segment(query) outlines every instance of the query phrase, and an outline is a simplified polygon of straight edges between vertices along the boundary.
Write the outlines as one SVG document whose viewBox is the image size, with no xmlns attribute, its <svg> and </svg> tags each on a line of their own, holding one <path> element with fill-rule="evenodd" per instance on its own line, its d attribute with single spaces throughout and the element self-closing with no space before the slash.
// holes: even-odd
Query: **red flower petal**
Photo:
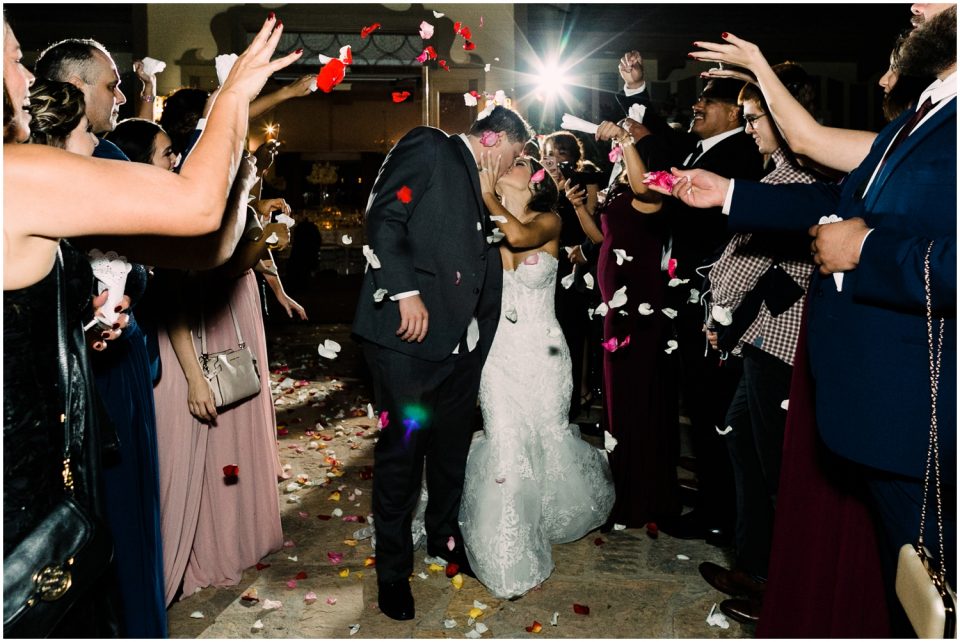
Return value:
<svg viewBox="0 0 960 642">
<path fill-rule="evenodd" d="M 668 274 L 670 278 L 676 278 L 677 261 L 674 257 L 668 260 Z"/>
<path fill-rule="evenodd" d="M 650 538 L 655 539 L 658 537 L 658 527 L 655 522 L 651 522 L 646 524 L 646 533 Z"/>
<path fill-rule="evenodd" d="M 223 467 L 223 473 L 225 477 L 238 477 L 239 469 L 238 465 L 227 465 Z"/>
<path fill-rule="evenodd" d="M 396 192 L 397 197 L 402 203 L 406 204 L 411 202 L 412 198 L 412 190 L 408 186 L 404 185 L 401 189 Z"/>
<path fill-rule="evenodd" d="M 467 40 L 463 45 L 462 48 L 467 51 L 470 51 L 476 49 L 476 45 L 471 41 Z"/>
<path fill-rule="evenodd" d="M 308 578 L 308 574 L 304 571 L 300 571 L 295 577 L 296 580 L 303 580 Z"/>
<path fill-rule="evenodd" d="M 368 37 L 372 32 L 381 27 L 381 23 L 377 23 L 375 22 L 369 26 L 361 29 L 360 37 L 363 39 Z"/>
<path fill-rule="evenodd" d="M 272 564 L 258 562 L 255 566 L 255 568 L 259 571 L 270 567 L 271 565 Z"/>
<path fill-rule="evenodd" d="M 278 428 L 277 433 L 278 436 L 285 436 L 289 434 L 289 431 L 285 428 Z"/>
<path fill-rule="evenodd" d="M 352 49 L 350 45 L 345 45 L 341 50 L 340 60 L 346 65 L 351 65 L 353 61 L 352 53 Z"/>
<path fill-rule="evenodd" d="M 400 92 L 392 92 L 392 99 L 394 103 L 400 103 L 405 101 L 411 95 L 409 91 L 404 91 Z"/>
<path fill-rule="evenodd" d="M 455 563 L 451 562 L 446 565 L 445 573 L 448 578 L 454 577 L 459 571 L 459 566 Z"/>
<path fill-rule="evenodd" d="M 542 628 L 542 624 L 535 620 L 532 625 L 525 628 L 527 632 L 532 633 L 537 633 L 541 632 Z"/>
<path fill-rule="evenodd" d="M 318 89 L 328 94 L 334 87 L 342 82 L 345 76 L 345 63 L 338 59 L 333 59 L 322 67 L 318 74 L 316 84 Z"/>
<path fill-rule="evenodd" d="M 447 64 L 446 60 L 442 59 L 438 61 L 438 65 L 445 70 L 449 72 L 450 70 Z"/>
<path fill-rule="evenodd" d="M 594 541 L 594 545 L 599 546 L 605 544 L 605 539 L 604 541 L 601 537 L 597 537 Z"/>
<path fill-rule="evenodd" d="M 436 59 L 438 55 L 434 47 L 429 44 L 424 50 L 428 55 L 429 59 L 433 60 Z"/>
<path fill-rule="evenodd" d="M 574 612 L 581 615 L 589 615 L 590 611 L 588 606 L 575 603 L 573 607 Z"/>
</svg>

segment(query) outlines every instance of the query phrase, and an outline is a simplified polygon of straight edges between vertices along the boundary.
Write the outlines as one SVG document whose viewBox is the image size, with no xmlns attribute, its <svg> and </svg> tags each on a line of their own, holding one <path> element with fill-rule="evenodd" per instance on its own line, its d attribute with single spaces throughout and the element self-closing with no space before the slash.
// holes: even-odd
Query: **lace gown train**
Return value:
<svg viewBox="0 0 960 642">
<path fill-rule="evenodd" d="M 460 522 L 469 561 L 479 580 L 498 598 L 520 596 L 548 578 L 554 568 L 550 545 L 577 540 L 605 522 L 614 502 L 613 484 L 605 453 L 582 440 L 577 426 L 567 420 L 572 390 L 570 354 L 553 310 L 558 260 L 543 251 L 529 257 L 516 271 L 505 271 L 500 323 L 481 376 L 480 400 L 485 432 L 476 434 L 468 456 Z"/>
</svg>

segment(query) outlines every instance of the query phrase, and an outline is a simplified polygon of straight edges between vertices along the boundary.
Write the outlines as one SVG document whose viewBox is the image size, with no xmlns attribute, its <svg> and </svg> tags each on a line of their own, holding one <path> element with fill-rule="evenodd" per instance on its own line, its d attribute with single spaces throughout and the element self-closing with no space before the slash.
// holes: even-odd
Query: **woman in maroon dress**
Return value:
<svg viewBox="0 0 960 642">
<path fill-rule="evenodd" d="M 660 266 L 665 233 L 658 196 L 642 183 L 646 168 L 629 134 L 613 123 L 604 122 L 597 133 L 598 140 L 615 140 L 622 150 L 626 171 L 620 174 L 623 180 L 612 186 L 599 210 L 600 229 L 583 206 L 584 192 L 571 189 L 567 196 L 577 207 L 577 213 L 585 233 L 595 242 L 602 242 L 598 262 L 598 279 L 602 302 L 595 313 L 604 315 L 604 396 L 607 430 L 617 442 L 609 455 L 617 497 L 609 522 L 635 528 L 679 513 L 675 454 L 678 450 L 678 410 L 673 377 L 669 373 L 668 317 L 664 314 L 665 286 Z"/>
</svg>

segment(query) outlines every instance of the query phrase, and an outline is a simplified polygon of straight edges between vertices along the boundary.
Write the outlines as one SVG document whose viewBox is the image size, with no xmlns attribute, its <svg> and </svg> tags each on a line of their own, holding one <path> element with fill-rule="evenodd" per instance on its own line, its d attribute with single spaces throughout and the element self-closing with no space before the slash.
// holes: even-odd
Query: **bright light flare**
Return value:
<svg viewBox="0 0 960 642">
<path fill-rule="evenodd" d="M 537 92 L 547 98 L 552 98 L 558 95 L 569 82 L 567 76 L 568 69 L 562 67 L 555 61 L 551 61 L 543 64 L 538 72 L 538 79 Z"/>
</svg>

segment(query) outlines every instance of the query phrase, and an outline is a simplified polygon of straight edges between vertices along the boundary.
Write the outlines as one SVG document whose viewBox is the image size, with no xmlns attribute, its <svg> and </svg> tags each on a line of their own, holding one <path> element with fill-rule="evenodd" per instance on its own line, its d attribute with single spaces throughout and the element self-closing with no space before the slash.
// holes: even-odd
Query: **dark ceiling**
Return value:
<svg viewBox="0 0 960 642">
<path fill-rule="evenodd" d="M 669 4 L 665 3 L 517 4 L 515 8 L 519 40 L 526 39 L 539 54 L 555 46 L 562 34 L 577 49 L 606 57 L 619 56 L 626 50 L 637 49 L 647 57 L 659 59 L 661 76 L 684 63 L 693 40 L 719 40 L 720 32 L 729 31 L 758 44 L 770 60 L 857 62 L 859 76 L 864 79 L 885 69 L 888 54 L 896 35 L 909 25 L 909 4 L 764 4 Z M 37 50 L 60 38 L 82 36 L 100 39 L 109 49 L 145 54 L 136 50 L 144 46 L 145 4 L 90 4 L 6 3 L 4 9 L 26 51 Z M 331 12 L 330 5 L 316 4 L 317 13 Z M 370 14 L 377 14 L 378 4 L 368 4 Z M 307 5 L 299 4 L 294 13 L 302 13 Z"/>
</svg>

